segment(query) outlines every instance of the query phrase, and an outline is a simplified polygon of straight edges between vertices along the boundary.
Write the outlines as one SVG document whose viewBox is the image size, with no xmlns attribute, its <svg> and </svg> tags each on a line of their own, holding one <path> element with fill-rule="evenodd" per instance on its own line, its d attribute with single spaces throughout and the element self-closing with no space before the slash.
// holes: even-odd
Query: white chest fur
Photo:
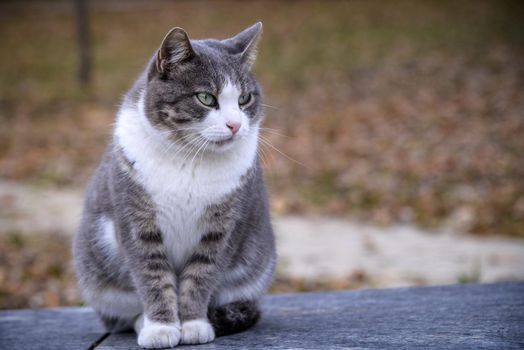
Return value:
<svg viewBox="0 0 524 350">
<path fill-rule="evenodd" d="M 252 165 L 256 154 L 258 131 L 254 127 L 249 136 L 237 141 L 238 145 L 226 152 L 209 155 L 199 155 L 194 159 L 186 160 L 185 164 L 186 153 L 179 152 L 168 143 L 161 132 L 152 127 L 143 113 L 143 106 L 140 102 L 136 108 L 124 108 L 119 112 L 115 133 L 116 139 L 128 158 L 133 161 L 141 183 L 155 204 L 157 224 L 161 230 L 170 260 L 176 269 L 181 268 L 189 256 L 193 252 L 205 231 L 201 224 L 201 216 L 209 205 L 217 203 L 239 186 L 241 177 Z"/>
</svg>

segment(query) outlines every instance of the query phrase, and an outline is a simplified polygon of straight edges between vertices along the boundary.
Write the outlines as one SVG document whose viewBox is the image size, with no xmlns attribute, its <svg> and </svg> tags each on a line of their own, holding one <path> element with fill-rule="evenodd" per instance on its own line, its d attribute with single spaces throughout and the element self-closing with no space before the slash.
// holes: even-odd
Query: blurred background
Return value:
<svg viewBox="0 0 524 350">
<path fill-rule="evenodd" d="M 255 72 L 265 89 L 267 105 L 264 136 L 272 145 L 262 145 L 263 164 L 270 192 L 280 258 L 277 276 L 271 292 L 373 288 L 524 279 L 524 5 L 523 1 L 141 1 L 87 1 L 86 10 L 75 11 L 75 1 L 1 1 L 0 12 L 0 308 L 81 305 L 71 263 L 70 244 L 80 217 L 83 190 L 111 135 L 114 116 L 121 99 L 171 26 L 184 27 L 192 38 L 228 38 L 260 19 L 265 25 Z M 79 75 L 82 42 L 90 48 L 84 56 L 91 65 Z M 88 36 L 78 35 L 85 18 Z"/>
</svg>

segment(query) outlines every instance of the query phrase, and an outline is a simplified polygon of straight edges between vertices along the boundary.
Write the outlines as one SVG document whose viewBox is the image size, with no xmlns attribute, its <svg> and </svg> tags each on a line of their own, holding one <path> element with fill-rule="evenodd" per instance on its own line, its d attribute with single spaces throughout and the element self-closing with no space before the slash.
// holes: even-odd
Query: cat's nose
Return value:
<svg viewBox="0 0 524 350">
<path fill-rule="evenodd" d="M 228 121 L 226 124 L 226 125 L 231 131 L 234 136 L 237 133 L 241 126 L 241 123 L 237 122 Z"/>
</svg>

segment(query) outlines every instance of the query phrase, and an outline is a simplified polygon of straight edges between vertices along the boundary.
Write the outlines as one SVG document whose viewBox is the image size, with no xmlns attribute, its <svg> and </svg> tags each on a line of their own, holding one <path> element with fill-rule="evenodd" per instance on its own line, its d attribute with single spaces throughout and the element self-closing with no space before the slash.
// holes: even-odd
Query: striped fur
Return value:
<svg viewBox="0 0 524 350">
<path fill-rule="evenodd" d="M 114 332 L 134 328 L 138 335 L 138 344 L 145 348 L 171 347 L 181 343 L 194 344 L 212 341 L 214 337 L 243 330 L 253 325 L 259 317 L 257 302 L 271 282 L 276 260 L 273 234 L 270 222 L 267 195 L 257 154 L 258 128 L 261 121 L 260 90 L 250 71 L 261 26 L 255 25 L 231 39 L 223 41 L 214 40 L 190 41 L 177 29 L 167 36 L 161 47 L 162 54 L 156 54 L 125 98 L 118 115 L 113 141 L 109 146 L 87 189 L 83 217 L 74 245 L 75 264 L 80 286 L 86 300 L 95 308 L 107 329 Z M 204 108 L 193 96 L 203 85 L 215 90 L 220 108 Z M 233 117 L 242 124 L 236 135 L 231 135 L 225 125 Z M 250 92 L 252 100 L 243 107 L 236 102 L 240 94 Z M 191 132 L 206 140 L 191 145 Z M 177 46 L 175 57 L 165 57 Z"/>
</svg>

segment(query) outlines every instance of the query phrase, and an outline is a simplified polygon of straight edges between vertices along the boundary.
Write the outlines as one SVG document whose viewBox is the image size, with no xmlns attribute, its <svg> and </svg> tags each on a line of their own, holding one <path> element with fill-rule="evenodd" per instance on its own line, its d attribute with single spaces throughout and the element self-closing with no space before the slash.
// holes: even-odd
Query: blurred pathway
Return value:
<svg viewBox="0 0 524 350">
<path fill-rule="evenodd" d="M 349 277 L 362 274 L 369 286 L 384 287 L 403 286 L 421 284 L 445 284 L 461 282 L 489 282 L 507 280 L 524 280 L 524 240 L 499 237 L 484 237 L 448 232 L 429 232 L 408 226 L 380 227 L 360 224 L 340 219 L 325 218 L 282 217 L 274 220 L 280 256 L 282 274 L 315 278 Z"/>
<path fill-rule="evenodd" d="M 29 186 L 25 184 L 0 180 L 0 234 L 13 231 L 18 232 L 51 233 L 56 232 L 70 235 L 74 234 L 80 219 L 81 215 L 83 196 L 83 190 L 55 188 L 48 187 L 44 188 Z"/>
<path fill-rule="evenodd" d="M 499 237 L 481 237 L 451 232 L 428 232 L 408 226 L 380 227 L 360 224 L 342 219 L 306 217 L 275 217 L 274 222 L 280 259 L 279 272 L 285 276 L 309 279 L 327 279 L 348 278 L 356 274 L 365 276 L 368 285 L 376 287 L 388 287 L 421 284 L 444 284 L 462 282 L 486 282 L 517 279 L 524 280 L 524 240 Z M 82 190 L 70 189 L 43 189 L 11 182 L 0 181 L 0 234 L 15 232 L 42 234 L 53 232 L 71 235 L 75 232 L 80 216 L 82 203 Z"/>
</svg>

